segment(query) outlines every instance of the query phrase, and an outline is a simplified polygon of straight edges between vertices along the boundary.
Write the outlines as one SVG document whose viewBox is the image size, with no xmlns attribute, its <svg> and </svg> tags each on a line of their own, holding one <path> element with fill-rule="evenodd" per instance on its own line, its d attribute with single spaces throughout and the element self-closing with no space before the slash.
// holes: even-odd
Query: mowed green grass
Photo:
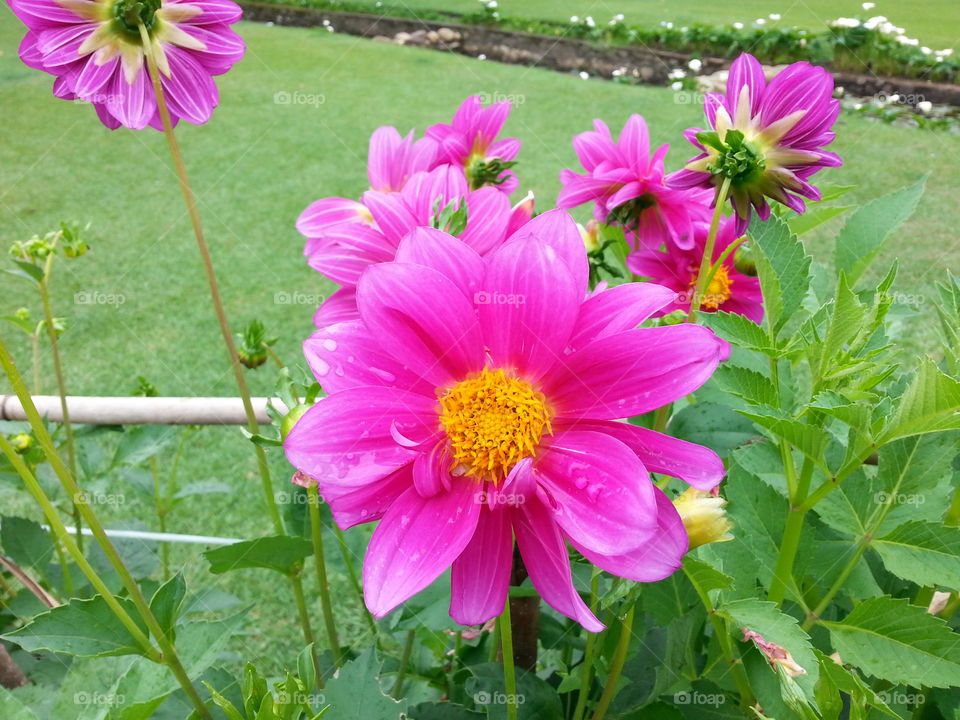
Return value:
<svg viewBox="0 0 960 720">
<path fill-rule="evenodd" d="M 789 25 L 821 30 L 838 17 L 857 17 L 864 19 L 877 15 L 887 16 L 892 23 L 904 28 L 908 36 L 920 39 L 922 43 L 937 49 L 960 46 L 960 5 L 954 0 L 881 0 L 869 11 L 863 9 L 859 0 L 806 0 L 800 3 L 789 0 L 741 0 L 737 2 L 706 2 L 692 0 L 499 0 L 499 10 L 503 16 L 564 21 L 575 15 L 581 18 L 591 16 L 599 25 L 608 22 L 614 15 L 623 14 L 627 23 L 639 25 L 654 25 L 664 21 L 672 22 L 678 27 L 695 23 L 718 24 L 741 22 L 748 25 L 758 18 L 767 19 L 768 25 L 774 26 L 767 16 L 780 13 L 779 26 Z M 478 6 L 477 0 L 403 0 L 402 4 L 413 9 L 447 10 L 455 12 L 474 12 Z"/>
<path fill-rule="evenodd" d="M 246 59 L 219 81 L 222 102 L 208 126 L 182 125 L 178 132 L 200 204 L 230 317 L 236 327 L 259 317 L 278 338 L 277 351 L 290 363 L 300 362 L 299 342 L 311 331 L 312 298 L 333 288 L 305 265 L 294 219 L 311 200 L 328 195 L 356 196 L 365 189 L 366 146 L 371 131 L 381 123 L 416 129 L 448 119 L 467 93 L 513 96 L 517 102 L 505 132 L 524 141 L 518 169 L 523 187 L 535 191 L 540 209 L 549 209 L 559 188 L 558 171 L 577 162 L 569 140 L 601 116 L 618 129 L 632 111 L 646 115 L 655 141 L 675 144 L 667 162 L 675 169 L 690 156 L 680 131 L 701 121 L 701 108 L 677 103 L 668 89 L 628 86 L 374 42 L 315 30 L 239 24 L 250 46 Z M 51 77 L 24 67 L 15 54 L 23 29 L 6 9 L 0 15 L 0 245 L 54 228 L 62 218 L 91 222 L 92 251 L 84 258 L 57 264 L 54 292 L 55 314 L 69 318 L 70 327 L 62 342 L 71 393 L 125 396 L 140 373 L 169 395 L 231 395 L 235 393 L 194 244 L 162 135 L 153 131 L 105 130 L 88 106 L 56 100 L 50 95 Z M 850 196 L 860 203 L 931 174 L 928 190 L 915 217 L 898 232 L 877 265 L 901 258 L 900 292 L 933 298 L 931 283 L 949 266 L 957 267 L 960 179 L 951 161 L 960 151 L 960 137 L 891 127 L 843 117 L 835 149 L 845 158 L 845 167 L 822 177 L 834 183 L 860 185 Z M 182 465 L 183 480 L 218 479 L 230 484 L 234 494 L 183 503 L 171 520 L 170 531 L 240 537 L 270 534 L 250 448 L 236 428 L 208 428 L 198 435 Z M 292 601 L 284 581 L 267 572 L 247 571 L 214 580 L 254 604 L 255 623 L 237 652 L 274 670 L 293 661 L 298 638 Z M 0 315 L 24 305 L 40 312 L 27 283 L 6 275 L 0 277 Z M 150 507 L 127 489 L 128 503 L 107 509 L 112 523 L 154 526 Z M 358 610 L 342 574 L 332 578 L 347 637 L 362 630 Z M 197 546 L 178 547 L 174 556 L 195 583 L 206 575 Z M 290 470 L 279 452 L 272 453 L 276 491 L 286 491 Z M 255 393 L 270 393 L 275 378 L 264 369 L 248 374 Z M 77 304 L 78 292 L 122 296 L 123 304 Z M 934 323 L 933 307 L 922 302 L 909 325 L 914 330 Z M 28 344 L 3 325 L 24 371 L 29 357 Z M 276 104 L 276 93 L 316 95 L 316 104 Z M 0 487 L 0 505 L 7 511 L 25 507 L 12 491 Z M 826 233 L 811 240 L 810 249 L 818 259 L 828 259 Z M 314 601 L 316 630 L 322 636 L 319 607 Z"/>
</svg>

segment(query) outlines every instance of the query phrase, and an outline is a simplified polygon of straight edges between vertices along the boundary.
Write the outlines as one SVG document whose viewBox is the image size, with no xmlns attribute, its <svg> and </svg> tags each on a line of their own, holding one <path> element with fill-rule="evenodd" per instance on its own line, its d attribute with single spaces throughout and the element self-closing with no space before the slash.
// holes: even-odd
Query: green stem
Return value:
<svg viewBox="0 0 960 720">
<path fill-rule="evenodd" d="M 290 576 L 292 589 L 300 623 L 304 633 L 306 642 L 308 646 L 314 644 L 314 638 L 309 618 L 309 614 L 301 578 L 298 570 L 298 572 Z M 324 685 L 323 675 L 316 656 L 316 651 L 313 649 L 314 663 L 316 670 L 316 682 L 318 687 L 322 689 Z"/>
<path fill-rule="evenodd" d="M 41 354 L 40 353 L 40 336 L 39 332 L 35 332 L 31 335 L 32 361 L 33 392 L 36 396 L 42 394 Z"/>
<path fill-rule="evenodd" d="M 504 676 L 506 696 L 506 708 L 508 720 L 517 720 L 518 716 L 517 689 L 513 647 L 509 597 L 508 596 L 497 624 L 499 629 L 502 651 L 502 659 L 504 670 Z"/>
<path fill-rule="evenodd" d="M 722 652 L 729 664 L 733 678 L 739 692 L 741 701 L 741 707 L 745 709 L 755 704 L 753 692 L 741 659 L 735 650 L 726 620 L 717 613 L 707 591 L 700 586 L 690 572 L 685 569 L 685 573 L 690 581 L 707 612 L 708 617 L 712 625 Z"/>
<path fill-rule="evenodd" d="M 366 609 L 362 587 L 356 570 L 354 566 L 350 551 L 343 532 L 334 522 L 332 526 L 338 541 L 338 545 L 345 565 L 350 582 L 357 596 L 365 619 L 372 634 L 377 637 L 379 633 L 378 628 L 372 616 Z"/>
<path fill-rule="evenodd" d="M 32 472 L 3 435 L 0 433 L 0 449 L 23 480 L 28 491 L 40 507 L 58 544 L 62 545 L 73 558 L 111 610 L 130 633 L 146 656 L 155 662 L 161 662 L 160 655 L 140 627 L 120 604 L 96 571 L 90 564 L 61 520 L 57 511 Z"/>
<path fill-rule="evenodd" d="M 95 538 L 126 589 L 139 614 L 156 640 L 162 654 L 161 661 L 169 667 L 203 720 L 210 720 L 211 715 L 198 694 L 181 663 L 174 647 L 152 612 L 138 584 L 131 574 L 114 546 L 107 536 L 98 518 L 86 501 L 85 496 L 54 447 L 53 442 L 18 370 L 4 343 L 0 339 L 0 363 L 21 403 L 32 429 L 47 458 L 48 462 L 64 488 L 73 499 L 83 519 L 90 528 Z M 82 558 L 82 550 L 71 539 L 71 544 Z"/>
<path fill-rule="evenodd" d="M 809 630 L 820 618 L 822 614 L 829 606 L 833 599 L 843 586 L 859 563 L 870 543 L 866 538 L 861 538 L 851 556 L 845 564 L 841 571 L 819 603 L 809 612 L 802 626 L 804 630 Z"/>
<path fill-rule="evenodd" d="M 407 669 L 415 640 L 415 631 L 411 630 L 407 632 L 401 656 L 395 685 L 392 693 L 394 698 L 399 699 L 402 697 L 402 691 Z"/>
<path fill-rule="evenodd" d="M 335 666 L 340 668 L 341 662 L 340 645 L 335 623 L 329 589 L 322 534 L 322 525 L 319 505 L 320 501 L 317 485 L 312 483 L 308 488 L 308 502 L 315 563 L 317 575 L 318 586 L 329 645 Z"/>
<path fill-rule="evenodd" d="M 620 624 L 620 632 L 603 692 L 591 720 L 603 720 L 616 694 L 629 648 L 634 620 L 635 608 L 631 607 Z"/>
<path fill-rule="evenodd" d="M 720 222 L 729 192 L 731 181 L 728 177 L 724 179 L 715 199 L 715 206 L 697 277 L 694 293 L 690 305 L 689 322 L 696 322 L 696 314 L 700 307 L 704 296 L 709 284 L 710 269 L 713 263 L 713 253 Z"/>
<path fill-rule="evenodd" d="M 190 184 L 182 154 L 173 129 L 154 55 L 152 42 L 143 24 L 139 28 L 162 124 L 198 247 L 209 287 L 213 306 L 241 397 L 247 422 L 247 429 L 253 435 L 259 434 L 259 426 L 252 403 L 250 393 L 225 311 L 211 256 L 206 242 L 194 193 Z M 273 490 L 266 455 L 262 447 L 254 444 L 264 497 L 276 534 L 286 534 L 284 525 Z"/>
<path fill-rule="evenodd" d="M 49 289 L 49 283 L 52 272 L 55 253 L 51 252 L 46 261 L 43 279 L 38 284 L 39 292 L 43 307 L 45 323 L 49 338 L 62 414 L 62 424 L 65 430 L 68 462 L 71 474 L 77 478 L 76 454 L 73 429 L 70 419 L 65 378 L 63 370 Z M 83 537 L 81 531 L 81 522 L 78 509 L 75 502 L 73 508 L 73 516 L 76 529 L 76 540 L 79 547 L 83 550 Z"/>
<path fill-rule="evenodd" d="M 581 720 L 584 716 L 592 682 L 592 676 L 594 657 L 596 646 L 597 633 L 588 633 L 584 655 L 581 668 L 580 688 L 576 707 L 571 720 Z M 599 587 L 600 571 L 594 568 L 591 581 L 590 609 L 595 615 L 599 597 Z"/>
<path fill-rule="evenodd" d="M 150 456 L 150 466 L 154 490 L 154 503 L 160 529 L 161 532 L 166 533 L 166 522 L 165 520 L 166 510 L 161 482 L 157 455 Z M 161 557 L 162 575 L 165 580 L 169 578 L 170 563 L 169 562 L 169 543 L 161 542 Z"/>
<path fill-rule="evenodd" d="M 72 580 L 72 576 L 63 548 L 55 531 L 51 526 L 50 533 L 61 570 L 63 578 L 64 588 L 69 598 L 75 597 L 75 589 Z"/>
</svg>

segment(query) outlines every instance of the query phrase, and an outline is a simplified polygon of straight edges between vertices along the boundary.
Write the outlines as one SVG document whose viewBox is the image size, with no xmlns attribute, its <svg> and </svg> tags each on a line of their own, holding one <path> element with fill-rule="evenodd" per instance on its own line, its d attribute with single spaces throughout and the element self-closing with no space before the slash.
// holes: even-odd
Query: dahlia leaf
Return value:
<svg viewBox="0 0 960 720">
<path fill-rule="evenodd" d="M 719 311 L 711 313 L 705 313 L 701 316 L 703 323 L 712 329 L 720 336 L 739 347 L 760 352 L 771 357 L 778 357 L 780 354 L 777 348 L 771 346 L 770 339 L 761 327 L 741 314 Z"/>
<path fill-rule="evenodd" d="M 313 551 L 312 543 L 305 538 L 296 536 L 269 536 L 247 541 L 243 541 L 208 551 L 203 554 L 210 564 L 210 573 L 220 574 L 237 569 L 254 568 L 265 568 L 289 575 L 293 574 L 301 567 L 303 560 L 311 555 Z"/>
<path fill-rule="evenodd" d="M 936 523 L 910 522 L 897 528 L 891 533 L 872 542 L 888 570 L 894 574 L 922 586 L 939 587 L 951 590 L 960 586 L 960 528 L 948 527 Z"/>
<path fill-rule="evenodd" d="M 820 206 L 808 207 L 806 211 L 802 214 L 797 214 L 786 220 L 791 231 L 798 236 L 806 233 L 856 207 L 852 205 L 850 206 Z"/>
<path fill-rule="evenodd" d="M 373 649 L 368 649 L 355 659 L 343 666 L 336 677 L 329 680 L 323 691 L 324 702 L 329 704 L 333 717 L 363 718 L 365 720 L 397 720 L 406 716 L 407 700 L 397 701 L 385 694 L 381 688 L 378 680 L 381 668 Z"/>
<path fill-rule="evenodd" d="M 821 351 L 819 373 L 822 377 L 831 367 L 831 361 L 843 352 L 857 336 L 863 326 L 866 309 L 851 289 L 843 272 L 841 270 L 836 297 L 833 307 L 833 311 Z"/>
<path fill-rule="evenodd" d="M 928 174 L 916 184 L 875 199 L 862 207 L 848 219 L 836 239 L 835 252 L 835 265 L 838 271 L 845 271 L 851 286 L 855 285 L 878 254 L 889 236 L 913 214 L 924 191 Z"/>
<path fill-rule="evenodd" d="M 925 608 L 911 605 L 908 600 L 882 597 L 868 600 L 860 604 L 842 622 L 821 622 L 829 629 L 834 647 L 845 663 L 854 665 L 867 674 L 894 683 L 901 683 L 916 687 L 947 687 L 960 685 L 960 643 L 957 636 L 943 620 L 928 613 Z"/>
<path fill-rule="evenodd" d="M 797 420 L 772 406 L 767 405 L 751 411 L 743 410 L 737 411 L 761 427 L 765 428 L 778 437 L 783 438 L 798 449 L 812 461 L 819 466 L 825 469 L 823 455 L 827 438 L 823 431 L 820 427 Z"/>
<path fill-rule="evenodd" d="M 7 720 L 38 720 L 36 714 L 19 700 L 10 690 L 0 687 L 0 715 Z"/>
<path fill-rule="evenodd" d="M 186 593 L 186 585 L 182 573 L 178 573 L 161 585 L 150 600 L 150 608 L 157 619 L 164 633 L 169 636 L 173 631 L 182 608 Z"/>
<path fill-rule="evenodd" d="M 143 654 L 143 649 L 127 628 L 117 617 L 101 595 L 83 600 L 76 599 L 36 616 L 26 625 L 12 632 L 4 634 L 3 638 L 14 642 L 28 652 L 44 650 L 81 657 L 99 657 Z M 115 599 L 137 623 L 143 634 L 147 635 L 147 628 L 137 620 L 138 614 L 131 600 L 117 597 Z"/>
<path fill-rule="evenodd" d="M 466 682 L 465 689 L 468 696 L 472 697 L 478 710 L 486 710 L 489 720 L 505 720 L 507 715 L 506 693 L 502 663 L 485 663 L 467 667 L 472 676 Z M 533 673 L 517 670 L 517 694 L 523 703 L 520 707 L 520 716 L 527 720 L 555 720 L 564 716 L 560 697 L 553 687 Z"/>
<path fill-rule="evenodd" d="M 920 434 L 952 429 L 960 429 L 960 382 L 941 372 L 930 358 L 925 357 L 921 363 L 915 379 L 907 388 L 892 420 L 883 436 L 885 441 Z"/>
<path fill-rule="evenodd" d="M 55 548 L 49 532 L 45 530 L 37 523 L 31 520 L 19 517 L 3 516 L 0 520 L 0 544 L 5 555 L 24 568 L 30 568 L 44 574 L 48 565 L 54 557 Z"/>
<path fill-rule="evenodd" d="M 777 401 L 777 396 L 770 379 L 766 376 L 756 371 L 728 364 L 721 364 L 715 372 L 713 378 L 720 388 L 730 394 L 740 398 L 753 405 L 774 405 Z"/>
<path fill-rule="evenodd" d="M 813 650 L 820 664 L 821 671 L 816 689 L 816 699 L 825 720 L 838 720 L 844 708 L 844 701 L 842 694 L 849 695 L 851 707 L 869 706 L 896 720 L 900 720 L 900 716 L 890 709 L 879 695 L 874 691 L 853 671 L 849 670 L 818 650 Z"/>
<path fill-rule="evenodd" d="M 672 417 L 669 427 L 670 434 L 680 439 L 706 446 L 718 453 L 722 457 L 726 457 L 735 448 L 758 436 L 753 424 L 725 405 L 707 402 L 699 402 L 683 408 Z"/>
<path fill-rule="evenodd" d="M 813 698 L 819 672 L 819 665 L 813 652 L 809 637 L 805 631 L 801 629 L 796 619 L 778 610 L 775 603 L 750 598 L 724 603 L 717 610 L 734 623 L 736 627 L 750 630 L 760 634 L 766 642 L 773 643 L 784 648 L 792 655 L 793 661 L 807 672 L 796 677 L 796 681 L 809 698 Z"/>
<path fill-rule="evenodd" d="M 771 216 L 766 222 L 756 219 L 751 223 L 749 233 L 754 246 L 760 250 L 755 254 L 758 275 L 763 292 L 765 311 L 765 321 L 771 330 L 771 337 L 775 337 L 778 332 L 801 306 L 810 286 L 810 257 L 806 255 L 803 245 L 782 218 Z"/>
</svg>

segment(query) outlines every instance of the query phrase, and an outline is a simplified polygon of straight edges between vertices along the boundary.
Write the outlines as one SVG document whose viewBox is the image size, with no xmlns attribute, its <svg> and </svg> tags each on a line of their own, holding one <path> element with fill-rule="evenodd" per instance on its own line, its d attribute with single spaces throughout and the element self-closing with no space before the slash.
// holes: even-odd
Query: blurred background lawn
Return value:
<svg viewBox="0 0 960 720">
<path fill-rule="evenodd" d="M 447 120 L 466 94 L 511 96 L 516 102 L 505 132 L 524 141 L 518 170 L 522 191 L 534 190 L 541 211 L 550 207 L 559 189 L 559 169 L 577 165 L 569 139 L 601 116 L 617 131 L 631 112 L 645 115 L 655 142 L 672 142 L 667 166 L 677 168 L 691 155 L 681 130 L 702 123 L 701 107 L 677 102 L 668 88 L 636 87 L 373 42 L 312 29 L 296 29 L 241 23 L 237 29 L 248 41 L 248 56 L 219 82 L 222 104 L 206 127 L 181 125 L 179 132 L 234 328 L 258 317 L 279 340 L 276 350 L 290 364 L 302 363 L 298 344 L 310 331 L 315 299 L 333 288 L 305 265 L 294 221 L 306 204 L 324 195 L 358 196 L 366 187 L 366 145 L 371 131 L 383 123 L 420 132 L 429 124 Z M 91 223 L 92 252 L 80 259 L 56 264 L 54 312 L 70 321 L 62 342 L 69 389 L 73 394 L 126 395 L 141 374 L 168 395 L 233 395 L 234 388 L 163 136 L 153 131 L 105 130 L 89 106 L 56 100 L 50 94 L 52 78 L 24 67 L 16 55 L 23 28 L 7 9 L 0 16 L 0 245 L 53 229 L 62 219 Z M 879 272 L 895 257 L 901 261 L 898 291 L 920 301 L 895 308 L 912 347 L 922 350 L 934 319 L 932 283 L 950 266 L 957 271 L 960 177 L 956 169 L 960 138 L 954 134 L 888 126 L 842 115 L 834 149 L 844 157 L 844 168 L 817 176 L 832 183 L 859 186 L 849 197 L 860 203 L 932 174 L 918 212 L 894 237 L 876 264 Z M 250 449 L 236 428 L 209 428 L 195 437 L 181 467 L 183 480 L 218 479 L 232 486 L 234 494 L 183 504 L 172 518 L 170 531 L 241 537 L 270 533 Z M 243 652 L 277 669 L 298 635 L 287 585 L 266 572 L 244 571 L 213 581 L 257 604 L 253 612 L 262 619 L 245 641 Z M 550 3 L 523 2 L 526 13 L 591 14 L 601 21 L 621 10 L 634 20 L 690 22 L 695 2 Z M 802 22 L 855 11 L 823 1 L 780 8 L 751 0 L 736 5 L 714 4 L 735 21 L 781 10 L 785 21 Z M 931 34 L 924 34 L 919 10 L 902 19 L 885 2 L 877 10 L 930 43 L 949 26 L 936 8 L 952 1 L 922 3 Z M 23 280 L 0 276 L 0 315 L 24 305 L 41 314 L 34 293 Z M 114 524 L 153 526 L 151 506 L 129 493 L 130 502 L 105 509 Z M 358 633 L 361 619 L 343 576 L 334 576 L 334 596 Z M 206 573 L 196 547 L 177 547 L 174 557 L 194 579 Z M 809 251 L 819 260 L 828 262 L 833 224 L 809 239 Z M 11 342 L 24 371 L 30 358 L 27 341 L 6 324 L 0 331 Z M 255 394 L 271 393 L 274 374 L 267 368 L 249 374 Z M 278 451 L 273 456 L 277 492 L 286 492 L 290 469 Z M 0 485 L 0 507 L 5 512 L 27 508 L 13 491 Z M 315 96 L 314 104 L 276 104 L 275 94 L 297 92 Z M 122 304 L 84 304 L 83 299 L 98 293 L 123 298 Z M 314 603 L 316 632 L 322 633 L 318 603 Z M 897 3 L 902 15 L 917 3 Z M 505 15 L 520 2 L 503 2 Z"/>
</svg>

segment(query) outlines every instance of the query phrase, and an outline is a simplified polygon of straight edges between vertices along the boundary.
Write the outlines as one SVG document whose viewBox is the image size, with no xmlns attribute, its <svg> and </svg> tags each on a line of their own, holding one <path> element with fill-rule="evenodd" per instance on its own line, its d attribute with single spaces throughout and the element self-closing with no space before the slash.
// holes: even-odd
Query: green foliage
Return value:
<svg viewBox="0 0 960 720">
<path fill-rule="evenodd" d="M 296 574 L 302 566 L 304 560 L 314 552 L 310 540 L 296 536 L 268 536 L 247 541 L 243 541 L 204 552 L 204 556 L 210 564 L 210 573 L 219 574 L 238 569 L 253 568 L 264 568 L 288 575 Z"/>
<path fill-rule="evenodd" d="M 763 290 L 765 315 L 764 322 L 771 330 L 771 338 L 776 340 L 780 331 L 797 310 L 801 308 L 810 284 L 810 260 L 802 244 L 784 221 L 774 215 L 766 223 L 756 219 L 752 222 L 749 230 L 752 246 L 758 250 L 755 254 L 758 274 Z"/>
<path fill-rule="evenodd" d="M 944 687 L 960 685 L 960 648 L 955 635 L 944 621 L 927 613 L 925 609 L 911 605 L 906 599 L 883 597 L 868 600 L 860 604 L 842 622 L 824 622 L 830 633 L 835 648 L 845 662 L 853 664 L 868 674 L 893 683 L 902 683 L 916 687 Z"/>
</svg>

